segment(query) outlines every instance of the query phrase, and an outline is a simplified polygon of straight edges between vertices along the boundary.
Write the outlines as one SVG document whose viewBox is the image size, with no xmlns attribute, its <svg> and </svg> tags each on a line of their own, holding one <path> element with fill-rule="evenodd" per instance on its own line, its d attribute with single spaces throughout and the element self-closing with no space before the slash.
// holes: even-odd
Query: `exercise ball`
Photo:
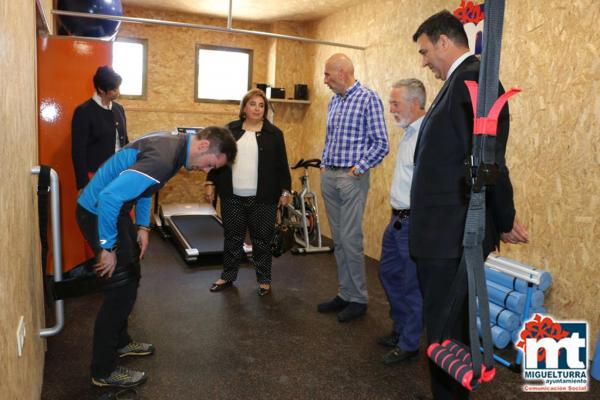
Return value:
<svg viewBox="0 0 600 400">
<path fill-rule="evenodd" d="M 99 38 L 110 40 L 115 37 L 118 31 L 121 21 L 77 17 L 65 16 L 60 15 L 59 18 L 60 25 L 59 30 L 59 34 Z M 123 16 L 123 10 L 121 0 L 59 0 L 57 6 L 58 10 L 94 14 L 102 14 L 118 16 Z"/>
</svg>

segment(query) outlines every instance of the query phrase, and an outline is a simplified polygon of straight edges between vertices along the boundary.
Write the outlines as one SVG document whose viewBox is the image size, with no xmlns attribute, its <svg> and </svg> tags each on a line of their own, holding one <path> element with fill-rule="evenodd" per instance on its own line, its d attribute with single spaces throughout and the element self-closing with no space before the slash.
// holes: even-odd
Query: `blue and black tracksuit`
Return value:
<svg viewBox="0 0 600 400">
<path fill-rule="evenodd" d="M 137 230 L 130 216 L 131 208 L 135 207 L 136 225 L 149 227 L 152 196 L 156 192 L 187 163 L 191 139 L 189 135 L 173 135 L 169 133 L 160 132 L 144 136 L 129 144 L 110 158 L 102 165 L 83 191 L 78 200 L 77 213 L 77 220 L 83 235 L 97 256 L 102 249 L 110 250 L 116 248 L 117 263 L 112 278 L 106 279 L 104 301 L 95 321 L 91 374 L 95 378 L 106 378 L 116 367 L 118 357 L 116 350 L 128 344 L 131 340 L 127 332 L 127 320 L 135 302 L 140 274 L 139 257 L 140 251 L 137 242 Z"/>
</svg>

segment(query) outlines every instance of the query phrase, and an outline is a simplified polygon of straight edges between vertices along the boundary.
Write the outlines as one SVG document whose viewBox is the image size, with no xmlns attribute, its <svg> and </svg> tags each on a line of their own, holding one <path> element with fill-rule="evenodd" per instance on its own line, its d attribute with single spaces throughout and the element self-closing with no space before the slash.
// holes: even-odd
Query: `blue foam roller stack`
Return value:
<svg viewBox="0 0 600 400">
<path fill-rule="evenodd" d="M 501 349 L 505 348 L 511 340 L 511 336 L 509 332 L 497 325 L 491 325 L 492 342 L 496 348 Z M 480 334 L 481 334 L 481 322 L 478 316 L 477 321 L 477 327 Z"/>
<path fill-rule="evenodd" d="M 489 267 L 493 268 L 494 264 L 497 263 L 504 265 L 513 265 L 534 271 L 540 272 L 540 283 L 534 286 L 538 289 L 544 291 L 550 287 L 552 283 L 552 277 L 550 273 L 546 271 L 541 271 L 536 268 L 508 258 L 500 256 L 490 256 L 486 261 L 486 278 L 504 286 L 523 292 L 525 292 L 527 288 L 527 282 L 520 279 L 514 278 L 504 274 L 501 272 L 494 270 L 493 278 L 488 277 L 488 273 Z"/>
<path fill-rule="evenodd" d="M 519 334 L 521 330 L 521 327 L 520 327 L 515 330 L 510 332 L 511 340 L 515 345 L 519 340 Z"/>
<path fill-rule="evenodd" d="M 494 269 L 490 267 L 490 263 L 486 261 L 485 272 L 486 278 L 487 280 L 498 284 L 502 286 L 516 290 L 523 293 L 526 292 L 528 286 L 527 282 L 510 276 L 500 271 Z"/>
<path fill-rule="evenodd" d="M 115 37 L 118 31 L 121 21 L 65 16 L 60 16 L 59 19 L 60 24 L 59 33 L 70 35 L 99 38 L 109 40 Z M 117 16 L 123 16 L 123 8 L 120 0 L 58 0 L 57 9 L 64 11 L 68 11 L 93 14 L 103 14 Z"/>
<path fill-rule="evenodd" d="M 544 292 L 541 290 L 537 289 L 532 291 L 531 298 L 531 302 L 530 307 L 532 308 L 536 308 L 543 307 L 544 301 Z"/>
<path fill-rule="evenodd" d="M 531 307 L 529 311 L 530 311 L 530 316 L 531 316 L 537 313 L 540 314 L 544 314 L 544 315 L 548 313 L 547 308 L 542 306 L 537 306 L 535 307 Z"/>
<path fill-rule="evenodd" d="M 521 293 L 497 284 L 493 282 L 487 281 L 488 295 L 491 302 L 506 308 L 516 313 L 521 314 L 524 310 L 526 295 L 525 293 Z M 541 290 L 532 290 L 530 307 L 539 307 L 543 305 L 544 295 Z"/>
<path fill-rule="evenodd" d="M 520 322 L 519 315 L 507 309 L 492 303 L 490 303 L 490 320 L 508 331 L 514 330 L 518 327 Z"/>
<path fill-rule="evenodd" d="M 516 344 L 519 340 L 519 335 L 524 321 L 529 319 L 533 315 L 537 313 L 544 315 L 548 312 L 544 305 L 544 290 L 551 286 L 552 280 L 550 273 L 524 264 L 520 262 L 502 257 L 490 255 L 485 262 L 486 283 L 489 301 L 490 325 L 494 347 L 501 349 L 507 347 L 511 341 Z M 529 284 L 524 277 L 528 276 L 533 279 L 536 274 L 539 278 L 539 284 Z M 527 310 L 525 310 L 528 294 L 531 298 Z M 481 336 L 481 323 L 478 317 L 477 325 Z M 516 278 L 511 271 L 517 276 L 522 278 Z"/>
<path fill-rule="evenodd" d="M 523 310 L 525 303 L 525 297 L 521 293 L 515 292 L 510 289 L 488 281 L 487 284 L 488 294 L 490 301 L 496 304 L 509 309 L 515 312 L 519 312 Z"/>
</svg>

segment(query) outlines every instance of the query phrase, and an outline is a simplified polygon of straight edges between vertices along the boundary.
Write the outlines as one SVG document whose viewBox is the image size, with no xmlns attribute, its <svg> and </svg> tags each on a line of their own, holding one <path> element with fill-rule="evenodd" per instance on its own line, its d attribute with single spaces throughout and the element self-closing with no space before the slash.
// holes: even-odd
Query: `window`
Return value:
<svg viewBox="0 0 600 400">
<path fill-rule="evenodd" d="M 113 44 L 113 68 L 123 79 L 120 89 L 121 96 L 128 98 L 146 98 L 147 41 L 143 39 L 127 39 L 123 38 L 116 40 Z"/>
<path fill-rule="evenodd" d="M 196 101 L 204 101 L 213 102 L 217 101 L 230 102 L 239 102 L 245 94 L 250 88 L 252 72 L 252 50 L 211 46 L 205 45 L 198 45 L 196 50 L 196 90 L 195 97 Z"/>
</svg>

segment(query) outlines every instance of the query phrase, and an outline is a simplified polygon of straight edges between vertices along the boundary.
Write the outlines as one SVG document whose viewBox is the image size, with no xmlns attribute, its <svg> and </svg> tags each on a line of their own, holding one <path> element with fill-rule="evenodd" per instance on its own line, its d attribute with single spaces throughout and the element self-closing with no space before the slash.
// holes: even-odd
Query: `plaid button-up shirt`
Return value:
<svg viewBox="0 0 600 400">
<path fill-rule="evenodd" d="M 387 132 L 382 102 L 375 92 L 363 86 L 357 80 L 354 85 L 350 87 L 344 95 L 336 94 L 329 103 L 327 121 L 326 139 L 322 157 L 322 165 L 336 167 L 357 167 L 356 173 L 363 173 L 380 163 L 389 151 Z"/>
</svg>

